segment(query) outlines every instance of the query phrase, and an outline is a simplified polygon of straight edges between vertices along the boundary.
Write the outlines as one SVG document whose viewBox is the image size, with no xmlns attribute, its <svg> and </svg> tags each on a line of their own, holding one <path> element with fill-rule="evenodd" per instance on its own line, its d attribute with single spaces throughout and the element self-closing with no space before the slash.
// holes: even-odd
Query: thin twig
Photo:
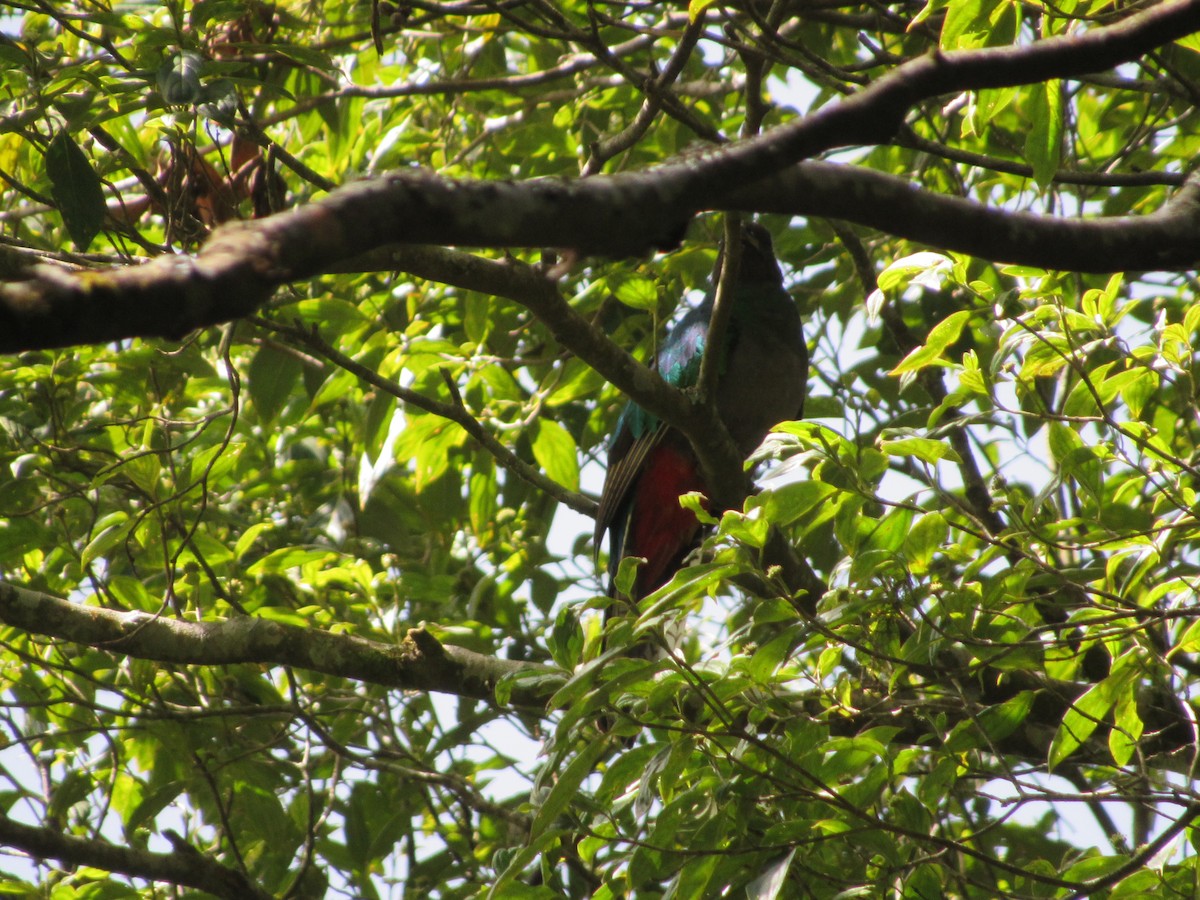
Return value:
<svg viewBox="0 0 1200 900">
<path fill-rule="evenodd" d="M 504 468 L 582 515 L 595 516 L 597 505 L 595 501 L 554 481 L 520 458 L 493 435 L 460 403 L 445 403 L 425 396 L 382 376 L 337 350 L 315 332 L 254 317 L 255 324 L 281 335 L 286 335 L 380 390 L 410 405 L 446 419 L 460 426 Z"/>
</svg>

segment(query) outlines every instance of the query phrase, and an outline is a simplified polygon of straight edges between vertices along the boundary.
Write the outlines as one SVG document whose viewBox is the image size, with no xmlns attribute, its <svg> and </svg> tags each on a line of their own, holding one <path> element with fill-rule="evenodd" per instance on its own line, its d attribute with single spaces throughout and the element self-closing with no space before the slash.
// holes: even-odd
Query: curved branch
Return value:
<svg viewBox="0 0 1200 900">
<path fill-rule="evenodd" d="M 532 677 L 513 681 L 506 705 L 541 711 L 566 676 L 561 670 L 535 663 L 500 659 L 440 643 L 424 628 L 411 629 L 398 646 L 250 617 L 198 623 L 81 605 L 0 581 L 0 622 L 35 635 L 54 637 L 137 658 L 184 665 L 225 665 L 243 663 L 285 665 L 398 689 L 447 693 L 497 703 L 495 688 L 501 677 L 522 673 Z M 980 700 L 990 705 L 1004 702 L 1023 690 L 1037 695 L 1025 726 L 1004 742 L 1002 752 L 1044 761 L 1048 738 L 1087 686 L 984 666 L 971 674 L 970 683 L 979 685 Z M 1191 716 L 1186 703 L 1165 687 L 1149 688 L 1139 694 L 1139 713 L 1147 727 L 1146 753 L 1159 767 L 1170 768 L 1174 752 L 1191 744 Z M 924 711 L 914 702 L 910 719 L 896 705 L 895 697 L 882 697 L 867 690 L 856 705 L 858 716 L 839 716 L 835 732 L 851 736 L 881 723 L 901 727 L 900 740 L 922 745 L 933 740 Z M 1095 739 L 1078 752 L 1104 754 L 1105 728 L 1099 728 Z M 822 698 L 797 701 L 816 718 L 828 711 Z"/>
<path fill-rule="evenodd" d="M 231 900 L 250 898 L 269 900 L 273 896 L 235 870 L 226 867 L 203 854 L 174 834 L 168 833 L 174 846 L 174 853 L 161 853 L 115 845 L 105 841 L 81 838 L 53 829 L 21 824 L 0 811 L 0 844 L 22 850 L 34 857 L 55 859 L 68 864 L 89 866 L 132 877 L 190 887 Z"/>
<path fill-rule="evenodd" d="M 356 255 L 391 243 L 566 247 L 581 253 L 623 257 L 678 244 L 689 217 L 704 209 L 748 209 L 834 216 L 924 240 L 947 235 L 939 220 L 956 222 L 946 244 L 983 256 L 1084 271 L 1191 267 L 1198 255 L 1191 240 L 1200 213 L 1187 187 L 1179 196 L 1188 198 L 1142 220 L 1119 218 L 1095 223 L 1058 220 L 990 210 L 967 201 L 925 194 L 871 173 L 857 173 L 848 184 L 871 202 L 844 197 L 831 169 L 795 168 L 779 186 L 776 176 L 803 158 L 838 147 L 890 140 L 911 105 L 942 93 L 1072 76 L 1111 66 L 1200 29 L 1200 0 L 1158 5 L 1112 26 L 1025 46 L 936 54 L 906 63 L 858 93 L 759 137 L 640 172 L 573 180 L 453 181 L 415 169 L 352 185 L 293 212 L 220 228 L 196 257 L 162 257 L 138 268 L 71 275 L 45 267 L 33 268 L 25 279 L 0 286 L 0 352 L 106 342 L 137 336 L 175 337 L 254 312 L 278 285 L 324 272 Z M 900 215 L 876 199 L 884 194 L 905 209 Z M 1142 223 L 1134 240 L 1119 233 L 1135 223 Z M 1100 229 L 1105 252 L 1098 252 L 1093 229 Z M 815 198 L 805 194 L 819 174 Z"/>
<path fill-rule="evenodd" d="M 794 166 L 769 184 L 758 184 L 726 194 L 720 202 L 739 210 L 835 218 L 874 228 L 890 234 L 990 260 L 1081 272 L 1106 273 L 1134 270 L 1189 270 L 1200 261 L 1200 249 L 1193 238 L 1200 227 L 1200 179 L 1193 177 L 1159 210 L 1143 216 L 1115 216 L 1092 219 L 1066 219 L 1026 212 L 993 209 L 971 200 L 924 191 L 904 179 L 867 169 L 810 160 Z"/>
<path fill-rule="evenodd" d="M 446 693 L 495 702 L 495 686 L 502 677 L 519 672 L 548 675 L 558 671 L 536 663 L 506 660 L 439 643 L 424 627 L 410 629 L 399 645 L 390 645 L 346 634 L 337 634 L 251 617 L 199 623 L 160 617 L 137 611 L 126 612 L 82 605 L 0 581 L 0 622 L 33 634 L 62 639 L 137 658 L 184 665 L 224 665 L 250 662 L 291 666 L 393 688 Z M 543 708 L 547 692 L 518 687 L 511 694 L 512 705 Z"/>
<path fill-rule="evenodd" d="M 645 409 L 680 430 L 691 440 L 702 466 L 713 484 L 744 484 L 742 455 L 735 448 L 714 408 L 668 385 L 657 372 L 638 362 L 628 352 L 611 341 L 604 331 L 565 301 L 556 285 L 535 269 L 511 261 L 495 262 L 462 252 L 431 247 L 391 247 L 357 261 L 385 269 L 400 269 L 413 275 L 512 300 L 526 307 L 548 327 L 558 341 Z M 729 504 L 740 503 L 741 497 L 726 498 Z M 594 509 L 580 510 L 593 516 Z M 725 440 L 716 439 L 715 435 L 727 435 Z"/>
<path fill-rule="evenodd" d="M 505 469 L 579 513 L 594 517 L 597 509 L 596 501 L 553 480 L 523 460 L 501 442 L 461 403 L 444 403 L 398 384 L 337 350 L 315 332 L 255 318 L 255 323 L 266 329 L 288 336 L 361 379 L 404 403 L 457 424 Z"/>
</svg>

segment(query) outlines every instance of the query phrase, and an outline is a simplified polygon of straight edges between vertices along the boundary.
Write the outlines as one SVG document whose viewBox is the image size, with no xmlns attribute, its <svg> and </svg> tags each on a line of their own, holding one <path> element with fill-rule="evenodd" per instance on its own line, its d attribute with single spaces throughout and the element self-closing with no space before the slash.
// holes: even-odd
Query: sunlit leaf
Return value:
<svg viewBox="0 0 1200 900">
<path fill-rule="evenodd" d="M 1063 128 L 1063 104 L 1061 82 L 1050 81 L 1045 83 L 1032 85 L 1027 88 L 1029 130 L 1026 136 L 1024 150 L 1026 158 L 1033 168 L 1035 181 L 1041 189 L 1047 187 L 1058 170 L 1062 152 Z"/>
<path fill-rule="evenodd" d="M 536 424 L 536 430 L 533 442 L 533 453 L 539 464 L 547 475 L 553 480 L 572 490 L 577 490 L 579 486 L 579 468 L 576 443 L 568 431 L 556 422 L 548 419 L 539 419 Z"/>
<path fill-rule="evenodd" d="M 928 463 L 936 463 L 943 459 L 952 462 L 961 462 L 959 456 L 947 443 L 927 438 L 912 437 L 881 441 L 880 448 L 890 456 L 909 457 L 914 457 Z"/>
<path fill-rule="evenodd" d="M 918 371 L 928 366 L 947 362 L 943 355 L 948 347 L 957 341 L 971 314 L 968 310 L 958 310 L 937 324 L 930 332 L 924 345 L 915 349 L 888 374 L 895 376 Z"/>
</svg>

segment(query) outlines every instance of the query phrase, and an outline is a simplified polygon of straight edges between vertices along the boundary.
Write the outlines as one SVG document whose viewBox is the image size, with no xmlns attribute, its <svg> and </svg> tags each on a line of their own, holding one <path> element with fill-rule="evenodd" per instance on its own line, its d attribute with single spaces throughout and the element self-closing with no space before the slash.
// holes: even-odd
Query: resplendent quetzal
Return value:
<svg viewBox="0 0 1200 900">
<path fill-rule="evenodd" d="M 775 424 L 801 416 L 806 387 L 808 358 L 799 312 L 785 288 L 767 228 L 749 221 L 742 226 L 740 260 L 731 298 L 733 305 L 717 373 L 716 402 L 718 412 L 743 456 L 749 456 Z M 608 469 L 596 520 L 595 541 L 596 550 L 606 529 L 610 535 L 609 594 L 615 596 L 614 578 L 622 558 L 644 556 L 631 601 L 639 599 L 666 583 L 698 542 L 700 526 L 693 512 L 680 506 L 679 496 L 692 490 L 709 494 L 694 450 L 685 436 L 630 402 L 623 411 L 609 446 Z M 689 310 L 669 332 L 658 351 L 655 366 L 668 383 L 679 388 L 694 386 L 698 379 L 714 304 L 715 288 L 725 254 L 720 253 L 709 292 L 702 304 Z"/>
</svg>

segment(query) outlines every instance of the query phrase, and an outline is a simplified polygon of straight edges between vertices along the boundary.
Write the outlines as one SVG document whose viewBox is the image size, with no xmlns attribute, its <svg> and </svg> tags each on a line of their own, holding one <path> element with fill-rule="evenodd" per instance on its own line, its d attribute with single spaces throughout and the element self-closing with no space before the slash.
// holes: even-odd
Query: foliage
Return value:
<svg viewBox="0 0 1200 900">
<path fill-rule="evenodd" d="M 1194 695 L 1200 667 L 1200 536 L 1195 517 L 1200 411 L 1193 363 L 1200 313 L 1187 272 L 1091 273 L 1048 270 L 907 240 L 857 224 L 850 205 L 841 218 L 767 216 L 815 351 L 807 421 L 783 425 L 761 453 L 758 492 L 720 518 L 702 558 L 630 614 L 601 623 L 604 586 L 590 559 L 588 510 L 622 398 L 562 335 L 515 301 L 369 264 L 288 285 L 256 316 L 170 340 L 133 340 L 11 355 L 0 374 L 0 577 L 74 604 L 205 625 L 248 617 L 401 646 L 419 622 L 444 645 L 530 664 L 485 700 L 449 679 L 434 693 L 252 658 L 225 664 L 176 664 L 170 647 L 133 654 L 115 640 L 64 640 L 61 623 L 3 627 L 0 841 L 24 855 L 4 863 L 14 894 L 148 896 L 149 862 L 172 851 L 199 875 L 178 885 L 239 896 L 200 876 L 216 863 L 272 896 L 443 896 L 1196 896 Z M 198 249 L 216 225 L 316 203 L 337 184 L 418 165 L 445 177 L 520 180 L 642 170 L 723 139 L 747 138 L 833 105 L 921 54 L 1018 45 L 1113 25 L 1128 13 L 1120 3 L 945 0 L 915 3 L 355 3 L 237 0 L 7 4 L 0 47 L 1 270 L 26 279 L 31 261 L 97 271 Z M 838 152 L 837 161 L 1004 211 L 1086 218 L 1147 215 L 1177 195 L 1197 155 L 1200 41 L 1166 43 L 1114 70 L 919 101 L 891 141 Z M 478 255 L 552 272 L 568 305 L 644 361 L 682 298 L 706 284 L 722 222 L 704 215 L 672 252 L 618 261 L 497 246 Z M 781 573 L 771 534 L 797 549 L 827 591 L 801 590 Z M 470 415 L 504 450 L 554 482 L 535 484 L 444 412 Z M 628 657 L 622 648 L 675 630 L 684 636 L 663 660 Z M 545 709 L 508 703 L 520 679 L 543 679 Z"/>
</svg>

